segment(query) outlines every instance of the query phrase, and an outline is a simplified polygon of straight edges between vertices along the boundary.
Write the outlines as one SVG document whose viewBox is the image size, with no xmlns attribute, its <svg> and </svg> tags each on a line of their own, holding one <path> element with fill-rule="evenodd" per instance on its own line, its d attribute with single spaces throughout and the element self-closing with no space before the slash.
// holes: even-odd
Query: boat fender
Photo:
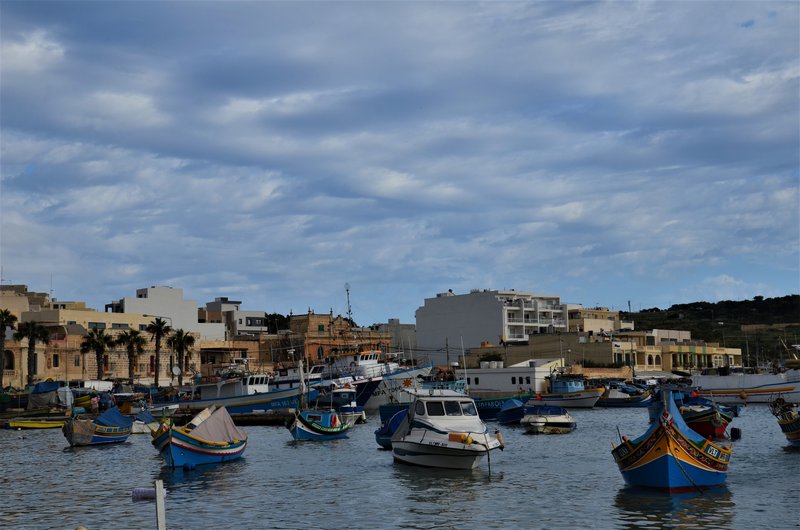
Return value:
<svg viewBox="0 0 800 530">
<path fill-rule="evenodd" d="M 330 423 L 331 423 L 331 427 L 337 427 L 338 423 L 338 416 L 334 414 L 335 415 L 332 415 Z"/>
<path fill-rule="evenodd" d="M 499 444 L 499 448 L 502 452 L 503 451 L 505 446 L 504 439 L 504 438 L 502 434 L 499 430 L 496 430 L 494 434 L 500 445 Z"/>
<path fill-rule="evenodd" d="M 746 400 L 748 396 L 746 392 L 742 391 L 739 395 L 739 396 L 741 399 L 746 401 Z"/>
<path fill-rule="evenodd" d="M 737 428 L 733 427 L 735 428 L 731 428 L 731 439 L 735 441 L 741 439 L 741 429 Z"/>
</svg>

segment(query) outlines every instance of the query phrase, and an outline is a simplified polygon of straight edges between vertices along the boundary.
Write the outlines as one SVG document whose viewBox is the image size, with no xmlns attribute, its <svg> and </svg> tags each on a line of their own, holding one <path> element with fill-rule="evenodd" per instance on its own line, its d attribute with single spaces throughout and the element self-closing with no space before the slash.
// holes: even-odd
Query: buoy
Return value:
<svg viewBox="0 0 800 530">
<path fill-rule="evenodd" d="M 733 427 L 732 429 L 731 427 L 731 439 L 733 440 L 737 440 L 741 439 L 741 430 L 742 429 Z"/>
<path fill-rule="evenodd" d="M 496 438 L 500 444 L 499 449 L 503 450 L 505 445 L 504 441 L 504 437 L 500 431 L 496 430 L 495 433 Z"/>
<path fill-rule="evenodd" d="M 747 397 L 748 397 L 746 392 L 742 391 L 739 396 L 741 399 L 746 401 Z"/>
</svg>

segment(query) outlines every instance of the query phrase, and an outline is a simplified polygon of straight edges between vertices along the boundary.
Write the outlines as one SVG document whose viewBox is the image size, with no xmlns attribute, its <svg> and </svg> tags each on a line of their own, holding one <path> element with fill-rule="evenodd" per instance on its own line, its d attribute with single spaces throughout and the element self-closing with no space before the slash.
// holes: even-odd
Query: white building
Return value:
<svg viewBox="0 0 800 530">
<path fill-rule="evenodd" d="M 161 286 L 153 286 L 148 288 L 138 289 L 135 297 L 126 297 L 118 301 L 106 304 L 105 311 L 116 313 L 134 313 L 141 314 L 151 317 L 163 317 L 173 329 L 183 329 L 184 331 L 198 333 L 201 340 L 225 340 L 225 326 L 221 323 L 199 323 L 198 318 L 198 303 L 193 300 L 183 300 L 183 289 Z"/>
<path fill-rule="evenodd" d="M 482 361 L 480 368 L 465 369 L 466 380 L 470 395 L 474 397 L 491 398 L 526 393 L 543 393 L 548 391 L 548 383 L 547 379 L 556 368 L 565 366 L 563 359 L 531 359 L 507 367 L 500 361 Z"/>
<path fill-rule="evenodd" d="M 424 305 L 416 310 L 417 348 L 431 352 L 432 361 L 438 364 L 445 355 L 446 348 L 457 355 L 462 345 L 466 349 L 487 344 L 513 343 L 525 343 L 531 335 L 567 331 L 567 309 L 558 296 L 528 293 L 511 290 L 506 291 L 473 289 L 469 294 L 457 295 L 451 291 L 440 293 L 434 298 L 425 299 Z"/>
</svg>

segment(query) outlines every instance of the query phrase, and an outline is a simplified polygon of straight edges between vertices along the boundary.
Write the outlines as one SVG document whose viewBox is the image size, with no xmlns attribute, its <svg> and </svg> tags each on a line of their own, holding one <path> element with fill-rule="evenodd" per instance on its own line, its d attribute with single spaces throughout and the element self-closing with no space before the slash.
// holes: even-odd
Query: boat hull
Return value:
<svg viewBox="0 0 800 530">
<path fill-rule="evenodd" d="M 488 453 L 485 447 L 473 445 L 445 446 L 406 440 L 393 440 L 391 443 L 394 460 L 408 464 L 427 467 L 454 469 L 472 469 L 478 466 L 480 462 Z"/>
<path fill-rule="evenodd" d="M 724 483 L 732 451 L 732 447 L 716 443 L 704 438 L 690 429 L 683 420 L 675 403 L 671 391 L 662 396 L 662 412 L 657 420 L 653 422 L 647 432 L 635 441 L 625 440 L 611 451 L 626 483 L 631 486 L 657 489 L 675 492 L 715 487 Z"/>
<path fill-rule="evenodd" d="M 414 386 L 417 376 L 425 377 L 429 375 L 432 369 L 432 365 L 426 365 L 413 368 L 399 370 L 395 372 L 384 375 L 380 383 L 363 406 L 365 411 L 369 412 L 373 412 L 379 409 L 382 404 L 394 403 L 411 402 L 410 398 L 403 390 Z"/>
<path fill-rule="evenodd" d="M 63 424 L 62 431 L 71 446 L 87 446 L 100 445 L 125 442 L 131 434 L 131 427 L 117 426 L 105 426 L 95 424 L 92 420 L 80 419 L 72 419 Z"/>
<path fill-rule="evenodd" d="M 781 395 L 789 402 L 800 402 L 800 369 L 791 369 L 781 374 L 738 374 L 721 376 L 717 375 L 701 375 L 692 377 L 692 385 L 698 387 L 699 395 L 710 398 L 719 403 L 732 404 L 761 403 L 768 403 L 777 395 Z"/>
<path fill-rule="evenodd" d="M 247 446 L 247 439 L 239 440 L 228 443 L 214 442 L 204 440 L 190 436 L 179 429 L 174 429 L 164 425 L 162 429 L 153 434 L 154 438 L 152 442 L 164 460 L 168 467 L 192 469 L 200 465 L 215 464 L 235 460 L 242 457 Z"/>
<path fill-rule="evenodd" d="M 348 431 L 355 425 L 356 417 L 340 418 L 335 412 L 301 411 L 292 421 L 287 427 L 295 440 L 330 440 L 346 438 L 350 435 Z"/>
<path fill-rule="evenodd" d="M 536 403 L 534 404 L 543 405 L 558 406 L 568 408 L 593 408 L 596 404 L 603 393 L 604 389 L 601 388 L 597 389 L 590 389 L 572 392 L 556 393 L 540 394 L 530 400 Z"/>
<path fill-rule="evenodd" d="M 200 400 L 192 400 L 180 402 L 178 408 L 195 412 L 199 412 L 212 406 L 225 407 L 233 418 L 240 414 L 256 414 L 271 411 L 294 409 L 298 408 L 301 394 L 299 387 L 250 395 Z M 319 394 L 318 390 L 314 389 L 308 391 L 305 399 L 309 402 L 315 400 Z"/>
</svg>

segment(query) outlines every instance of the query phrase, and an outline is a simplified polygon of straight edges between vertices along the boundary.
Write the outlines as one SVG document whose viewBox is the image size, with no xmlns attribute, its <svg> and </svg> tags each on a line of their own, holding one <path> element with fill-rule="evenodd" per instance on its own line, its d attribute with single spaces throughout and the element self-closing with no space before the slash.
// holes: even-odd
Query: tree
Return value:
<svg viewBox="0 0 800 530">
<path fill-rule="evenodd" d="M 125 346 L 127 351 L 128 365 L 129 384 L 133 386 L 134 382 L 135 360 L 137 354 L 140 356 L 144 353 L 144 348 L 147 341 L 138 329 L 122 332 L 116 339 L 116 344 Z"/>
<path fill-rule="evenodd" d="M 178 385 L 181 386 L 183 382 L 183 372 L 185 364 L 184 359 L 184 354 L 187 358 L 191 358 L 191 349 L 194 345 L 196 339 L 190 333 L 178 328 L 167 340 L 167 344 L 176 352 L 178 364 L 180 371 L 178 378 Z"/>
<path fill-rule="evenodd" d="M 154 385 L 157 389 L 160 370 L 160 355 L 162 338 L 168 338 L 173 329 L 167 324 L 166 320 L 157 317 L 147 325 L 146 330 L 152 337 L 155 342 L 155 368 Z"/>
<path fill-rule="evenodd" d="M 5 367 L 5 345 L 6 329 L 14 329 L 15 323 L 17 319 L 16 315 L 12 314 L 8 309 L 2 309 L 0 312 L 0 391 L 1 393 L 4 387 L 3 382 L 3 374 Z"/>
<path fill-rule="evenodd" d="M 36 373 L 36 361 L 35 352 L 37 343 L 49 344 L 50 335 L 47 328 L 35 321 L 19 323 L 17 332 L 14 335 L 15 340 L 21 340 L 24 338 L 28 338 L 28 353 L 27 357 L 28 375 L 27 374 L 28 384 L 32 384 Z"/>
<path fill-rule="evenodd" d="M 84 354 L 91 352 L 95 352 L 97 367 L 97 379 L 102 381 L 104 374 L 104 365 L 103 361 L 104 355 L 108 349 L 112 348 L 115 344 L 114 338 L 110 335 L 106 335 L 104 329 L 91 329 L 82 341 L 80 348 L 80 352 Z"/>
</svg>

